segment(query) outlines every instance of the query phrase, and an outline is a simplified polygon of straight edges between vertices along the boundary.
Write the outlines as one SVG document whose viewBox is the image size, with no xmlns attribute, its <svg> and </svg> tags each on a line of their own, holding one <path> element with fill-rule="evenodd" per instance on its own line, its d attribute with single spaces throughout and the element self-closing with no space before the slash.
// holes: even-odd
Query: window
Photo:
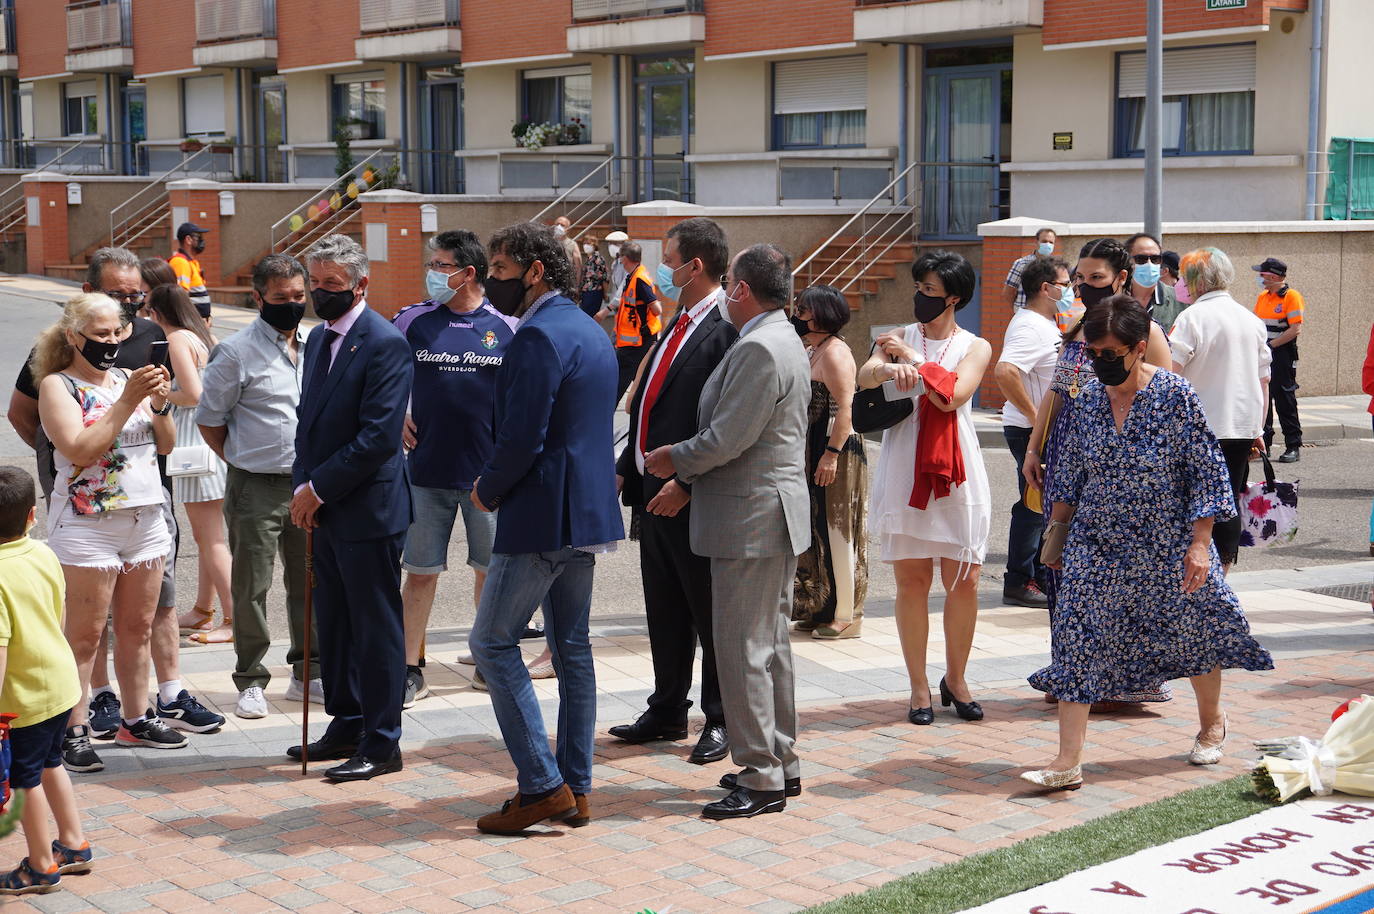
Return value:
<svg viewBox="0 0 1374 914">
<path fill-rule="evenodd" d="M 89 136 L 98 134 L 98 84 L 95 80 L 76 83 L 66 83 L 63 88 L 64 134 L 68 136 Z"/>
<path fill-rule="evenodd" d="M 571 125 L 576 120 L 580 125 L 580 142 L 589 142 L 591 131 L 591 106 L 592 84 L 590 67 L 578 66 L 524 71 L 523 75 L 522 120 L 537 124 Z"/>
<path fill-rule="evenodd" d="M 1164 155 L 1250 154 L 1253 150 L 1255 90 L 1255 44 L 1165 50 L 1162 128 Z M 1143 156 L 1145 133 L 1145 56 L 1142 51 L 1118 54 L 1117 155 L 1121 157 Z"/>
<path fill-rule="evenodd" d="M 225 136 L 226 129 L 224 77 L 218 75 L 186 78 L 182 82 L 183 96 L 183 120 L 185 137 L 212 137 Z"/>
<path fill-rule="evenodd" d="M 334 77 L 333 111 L 335 127 L 343 120 L 353 139 L 380 139 L 386 136 L 386 96 L 384 76 L 378 72 Z"/>
<path fill-rule="evenodd" d="M 778 62 L 774 64 L 773 83 L 774 148 L 861 147 L 865 144 L 867 96 L 867 59 L 863 56 Z"/>
</svg>

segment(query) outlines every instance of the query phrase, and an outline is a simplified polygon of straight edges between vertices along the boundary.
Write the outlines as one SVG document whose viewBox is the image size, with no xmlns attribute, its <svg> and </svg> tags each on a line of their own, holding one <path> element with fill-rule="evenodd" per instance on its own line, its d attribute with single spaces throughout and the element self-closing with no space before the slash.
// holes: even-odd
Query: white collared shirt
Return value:
<svg viewBox="0 0 1374 914">
<path fill-rule="evenodd" d="M 723 288 L 717 287 L 688 311 L 683 319 L 688 322 L 674 356 L 680 354 L 691 336 L 696 330 L 711 307 L 715 307 L 723 297 Z M 641 440 L 639 424 L 645 420 L 641 399 L 641 408 L 633 434 L 636 467 L 641 475 L 645 474 L 644 455 L 637 444 Z M 656 372 L 666 347 L 666 341 L 664 346 L 659 346 L 656 350 L 653 358 L 642 377 L 641 383 L 648 384 Z M 676 331 L 676 325 L 667 335 Z"/>
<path fill-rule="evenodd" d="M 342 345 L 343 339 L 356 323 L 363 311 L 367 307 L 365 298 L 358 302 L 342 316 L 332 322 L 327 323 L 328 328 L 339 335 L 331 342 L 330 359 L 330 366 L 331 370 Z"/>
</svg>

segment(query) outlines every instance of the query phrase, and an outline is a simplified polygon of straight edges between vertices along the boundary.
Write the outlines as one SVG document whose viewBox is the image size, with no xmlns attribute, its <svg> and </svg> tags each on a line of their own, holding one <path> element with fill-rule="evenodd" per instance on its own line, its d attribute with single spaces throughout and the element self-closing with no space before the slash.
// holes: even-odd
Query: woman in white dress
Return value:
<svg viewBox="0 0 1374 914">
<path fill-rule="evenodd" d="M 977 278 L 971 265 L 959 254 L 932 250 L 913 263 L 915 323 L 879 336 L 875 353 L 859 372 L 859 388 L 872 389 L 891 379 L 899 392 L 922 388 L 911 416 L 885 431 L 874 477 L 869 519 L 870 529 L 880 540 L 881 560 L 893 564 L 897 587 L 896 620 L 911 684 L 908 721 L 921 726 L 933 723 L 934 715 L 926 669 L 929 594 L 937 564 L 945 595 L 943 618 L 946 647 L 946 672 L 939 685 L 942 703 L 964 720 L 981 720 L 984 712 L 971 695 L 964 677 L 976 623 L 978 578 L 985 558 L 991 519 L 991 499 L 987 477 L 971 415 L 970 400 L 979 387 L 992 354 L 988 342 L 957 326 L 954 314 L 972 299 Z"/>
<path fill-rule="evenodd" d="M 231 559 L 224 528 L 223 505 L 226 483 L 226 467 L 222 460 L 210 454 L 211 474 L 172 477 L 176 502 L 184 506 L 198 549 L 198 577 L 197 596 L 193 609 L 179 620 L 191 641 L 203 644 L 232 642 L 232 610 L 230 590 Z M 216 341 L 183 288 L 166 284 L 155 287 L 148 296 L 147 313 L 167 333 L 169 358 L 174 380 L 169 400 L 175 405 L 174 419 L 179 447 L 205 445 L 194 418 L 201 393 L 201 375 Z M 219 598 L 224 621 L 218 628 L 212 628 L 215 595 Z"/>
</svg>

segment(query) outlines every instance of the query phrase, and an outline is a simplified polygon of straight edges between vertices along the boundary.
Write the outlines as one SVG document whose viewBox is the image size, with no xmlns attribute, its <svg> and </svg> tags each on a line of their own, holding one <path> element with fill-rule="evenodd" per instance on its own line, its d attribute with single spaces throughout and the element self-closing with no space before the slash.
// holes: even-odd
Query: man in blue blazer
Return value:
<svg viewBox="0 0 1374 914">
<path fill-rule="evenodd" d="M 405 671 L 403 613 L 400 592 L 400 558 L 405 533 L 412 519 L 409 483 L 401 446 L 403 423 L 413 375 L 412 353 L 404 337 L 385 319 L 367 307 L 368 260 L 360 244 L 339 233 L 318 241 L 305 255 L 315 312 L 328 323 L 315 328 L 307 339 L 293 474 L 292 520 L 298 525 L 314 531 L 314 596 L 325 707 L 332 720 L 322 738 L 307 747 L 309 759 L 347 759 L 325 773 L 332 780 L 364 780 L 401 769 L 399 744 Z M 288 748 L 288 757 L 300 759 L 302 747 Z"/>
<path fill-rule="evenodd" d="M 614 478 L 613 417 L 616 401 L 617 363 L 605 331 L 561 291 L 573 287 L 573 272 L 562 245 L 547 227 L 526 223 L 499 230 L 489 243 L 490 264 L 485 294 L 497 309 L 520 318 L 498 373 L 494 451 L 474 485 L 472 500 L 482 511 L 499 509 L 492 561 L 469 642 L 477 665 L 486 680 L 496 718 L 517 771 L 518 791 L 502 810 L 479 818 L 480 831 L 515 835 L 541 820 L 560 820 L 574 826 L 587 823 L 597 700 L 588 625 L 596 553 L 612 551 L 624 534 Z M 550 750 L 541 711 L 519 649 L 521 635 L 546 593 L 545 622 L 561 693 L 556 754 Z"/>
</svg>

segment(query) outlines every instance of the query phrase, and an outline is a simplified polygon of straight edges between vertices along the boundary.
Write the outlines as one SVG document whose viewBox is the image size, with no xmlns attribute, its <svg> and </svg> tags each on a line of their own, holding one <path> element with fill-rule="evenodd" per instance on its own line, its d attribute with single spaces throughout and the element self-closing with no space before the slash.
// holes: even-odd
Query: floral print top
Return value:
<svg viewBox="0 0 1374 914">
<path fill-rule="evenodd" d="M 605 260 L 598 251 L 585 256 L 581 291 L 586 292 L 601 291 L 609 278 L 609 270 Z"/>
<path fill-rule="evenodd" d="M 57 471 L 54 496 L 61 497 L 61 488 L 76 515 L 93 515 L 114 510 L 160 504 L 164 498 L 157 463 L 152 417 L 144 402 L 130 417 L 113 444 L 90 466 L 76 466 L 59 450 L 54 450 L 54 460 Z M 119 398 L 128 379 L 128 371 L 116 368 L 108 372 L 108 388 L 62 374 L 81 408 L 84 427 L 89 427 L 101 419 Z"/>
</svg>

